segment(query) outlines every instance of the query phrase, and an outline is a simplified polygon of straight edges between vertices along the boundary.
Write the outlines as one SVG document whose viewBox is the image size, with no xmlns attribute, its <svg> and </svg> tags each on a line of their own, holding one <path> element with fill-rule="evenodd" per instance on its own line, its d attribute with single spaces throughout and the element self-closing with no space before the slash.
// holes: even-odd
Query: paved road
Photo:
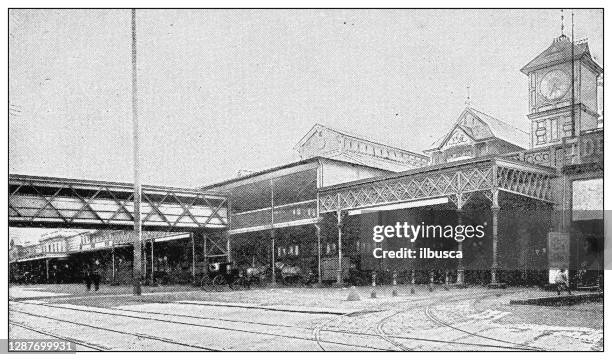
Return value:
<svg viewBox="0 0 612 360">
<path fill-rule="evenodd" d="M 60 338 L 73 340 L 80 345 L 79 350 L 188 350 L 279 350 L 286 351 L 389 350 L 393 351 L 424 350 L 470 350 L 483 351 L 528 350 L 601 350 L 603 332 L 584 317 L 599 313 L 590 307 L 555 309 L 507 305 L 509 298 L 519 296 L 525 290 L 479 290 L 463 290 L 440 291 L 430 294 L 404 295 L 393 299 L 367 300 L 347 303 L 347 309 L 304 306 L 300 304 L 300 293 L 286 293 L 296 299 L 294 306 L 267 304 L 262 300 L 258 303 L 226 303 L 201 300 L 176 300 L 165 302 L 119 302 L 105 306 L 89 306 L 80 296 L 79 301 L 51 301 L 54 297 L 32 300 L 23 299 L 10 301 L 10 338 Z M 222 294 L 228 298 L 235 299 L 256 294 L 248 291 Z M 573 316 L 577 322 L 566 323 Z"/>
</svg>

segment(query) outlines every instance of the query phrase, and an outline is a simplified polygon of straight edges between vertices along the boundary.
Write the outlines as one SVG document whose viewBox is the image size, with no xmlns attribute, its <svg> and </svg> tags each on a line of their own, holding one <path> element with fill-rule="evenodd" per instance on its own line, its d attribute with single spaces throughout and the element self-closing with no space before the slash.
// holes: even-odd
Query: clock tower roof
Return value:
<svg viewBox="0 0 612 360">
<path fill-rule="evenodd" d="M 582 60 L 598 74 L 603 72 L 601 66 L 594 61 L 590 53 L 587 41 L 572 44 L 571 41 L 567 36 L 562 35 L 557 38 L 555 38 L 550 46 L 536 57 L 524 66 L 521 70 L 525 75 L 535 70 L 567 62 L 572 60 L 572 45 L 574 48 L 574 60 Z"/>
</svg>

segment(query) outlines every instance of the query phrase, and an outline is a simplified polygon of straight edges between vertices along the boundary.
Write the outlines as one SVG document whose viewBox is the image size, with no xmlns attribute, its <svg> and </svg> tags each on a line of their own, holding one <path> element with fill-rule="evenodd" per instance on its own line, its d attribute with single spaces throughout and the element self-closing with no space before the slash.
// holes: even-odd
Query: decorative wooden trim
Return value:
<svg viewBox="0 0 612 360">
<path fill-rule="evenodd" d="M 457 194 L 481 191 L 490 189 L 494 186 L 492 165 L 489 163 L 482 166 L 467 168 L 446 169 L 439 171 L 420 174 L 413 174 L 391 179 L 357 185 L 335 191 L 321 192 L 320 197 L 320 213 L 382 205 L 447 196 L 455 203 Z"/>
<path fill-rule="evenodd" d="M 554 170 L 544 167 L 506 159 L 502 160 L 494 158 L 485 163 L 478 163 L 468 167 L 445 168 L 435 171 L 409 174 L 399 177 L 358 184 L 337 189 L 322 190 L 319 195 L 320 214 L 342 210 L 349 210 L 447 196 L 451 202 L 462 207 L 469 199 L 469 195 L 477 192 L 484 193 L 487 198 L 492 199 L 487 195 L 498 189 L 547 202 L 553 202 L 551 181 L 556 175 Z"/>
</svg>

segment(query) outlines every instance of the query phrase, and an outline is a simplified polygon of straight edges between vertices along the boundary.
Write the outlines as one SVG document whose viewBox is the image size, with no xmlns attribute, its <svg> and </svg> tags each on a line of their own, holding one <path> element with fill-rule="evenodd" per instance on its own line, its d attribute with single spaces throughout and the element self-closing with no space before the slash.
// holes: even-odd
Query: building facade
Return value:
<svg viewBox="0 0 612 360">
<path fill-rule="evenodd" d="M 562 268 L 571 269 L 575 285 L 592 283 L 603 269 L 603 116 L 600 112 L 598 88 L 603 70 L 593 59 L 586 42 L 574 44 L 562 35 L 520 70 L 528 77 L 529 108 L 526 117 L 527 132 L 468 105 L 438 140 L 422 153 L 407 149 L 411 144 L 394 145 L 316 123 L 294 147 L 299 161 L 259 171 L 242 173 L 237 177 L 199 188 L 229 196 L 229 227 L 220 235 L 194 231 L 190 233 L 150 233 L 145 240 L 143 263 L 145 276 L 153 280 L 173 271 L 194 277 L 204 272 L 210 262 L 229 261 L 242 268 L 268 266 L 272 272 L 272 281 L 283 280 L 283 266 L 297 267 L 316 276 L 319 282 L 358 282 L 377 274 L 382 277 L 400 273 L 406 281 L 423 282 L 435 281 L 491 284 L 545 284 L 554 272 Z M 378 259 L 372 255 L 377 249 L 392 250 L 405 245 L 395 240 L 379 244 L 372 241 L 373 226 L 401 222 L 455 225 L 485 224 L 484 238 L 460 241 L 442 236 L 406 245 L 412 249 L 427 247 L 436 250 L 460 250 L 465 256 L 455 260 L 402 259 Z M 129 232 L 101 232 L 64 239 L 47 238 L 36 248 L 39 252 L 68 254 L 82 262 L 91 261 L 93 253 L 112 269 L 106 278 L 116 282 L 118 270 L 116 254 L 118 247 L 128 249 L 120 258 L 129 279 L 129 247 L 132 240 Z M 23 262 L 28 256 L 15 255 L 14 262 Z M 15 249 L 14 254 L 25 254 L 24 249 Z"/>
</svg>

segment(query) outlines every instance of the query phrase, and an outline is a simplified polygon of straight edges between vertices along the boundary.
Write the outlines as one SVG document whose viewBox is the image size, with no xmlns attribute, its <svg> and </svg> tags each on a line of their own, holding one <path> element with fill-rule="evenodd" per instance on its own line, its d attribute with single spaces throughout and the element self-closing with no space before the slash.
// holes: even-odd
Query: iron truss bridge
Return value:
<svg viewBox="0 0 612 360">
<path fill-rule="evenodd" d="M 478 159 L 468 160 L 426 167 L 384 177 L 337 185 L 321 189 L 319 195 L 319 211 L 322 213 L 369 208 L 445 197 L 459 207 L 475 194 L 480 193 L 491 201 L 494 193 L 503 191 L 549 203 L 555 203 L 553 187 L 553 181 L 557 174 L 553 168 L 512 160 L 490 157 Z"/>
<path fill-rule="evenodd" d="M 126 183 L 69 179 L 10 174 L 9 179 L 9 226 L 34 227 L 121 229 L 133 228 L 134 197 L 132 184 Z M 226 229 L 228 224 L 228 199 L 225 195 L 199 191 L 194 189 L 143 185 L 141 199 L 141 215 L 143 229 L 152 230 L 174 230 L 181 231 L 199 229 Z"/>
</svg>

